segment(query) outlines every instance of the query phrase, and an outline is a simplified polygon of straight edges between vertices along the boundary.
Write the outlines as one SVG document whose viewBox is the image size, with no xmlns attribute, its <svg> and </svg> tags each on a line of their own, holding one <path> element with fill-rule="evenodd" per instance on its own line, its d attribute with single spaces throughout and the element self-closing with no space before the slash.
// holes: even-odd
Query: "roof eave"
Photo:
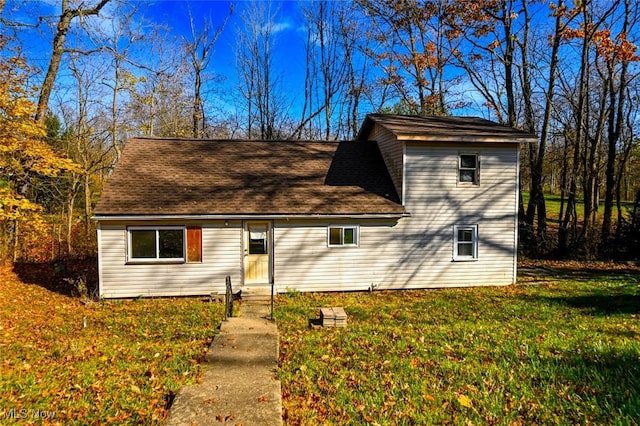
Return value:
<svg viewBox="0 0 640 426">
<path fill-rule="evenodd" d="M 537 142 L 537 137 L 528 135 L 524 136 L 497 137 L 493 136 L 455 135 L 435 135 L 413 134 L 396 134 L 397 140 L 409 142 L 434 142 L 479 143 L 533 143 Z"/>
<path fill-rule="evenodd" d="M 146 221 L 175 220 L 244 220 L 265 219 L 269 220 L 276 219 L 283 219 L 287 220 L 292 219 L 394 219 L 411 216 L 407 212 L 397 213 L 357 213 L 351 214 L 347 213 L 341 214 L 200 214 L 188 214 L 182 215 L 178 214 L 156 215 L 146 215 L 142 214 L 136 215 L 129 214 L 115 215 L 95 214 L 92 219 L 99 222 L 112 221 Z"/>
</svg>

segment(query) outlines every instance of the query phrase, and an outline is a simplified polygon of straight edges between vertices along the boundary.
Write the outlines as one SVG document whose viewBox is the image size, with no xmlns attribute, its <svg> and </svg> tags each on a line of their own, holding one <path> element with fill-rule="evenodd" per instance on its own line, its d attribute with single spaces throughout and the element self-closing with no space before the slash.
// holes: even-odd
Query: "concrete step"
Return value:
<svg viewBox="0 0 640 426">
<path fill-rule="evenodd" d="M 272 290 L 270 285 L 252 286 L 247 285 L 242 287 L 241 292 L 241 301 L 270 301 L 271 297 L 271 292 Z"/>
</svg>

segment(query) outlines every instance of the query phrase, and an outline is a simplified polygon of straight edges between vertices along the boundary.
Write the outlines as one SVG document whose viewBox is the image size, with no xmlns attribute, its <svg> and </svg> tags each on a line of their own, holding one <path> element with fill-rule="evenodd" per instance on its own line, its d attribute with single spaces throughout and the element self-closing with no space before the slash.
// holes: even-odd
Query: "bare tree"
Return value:
<svg viewBox="0 0 640 426">
<path fill-rule="evenodd" d="M 275 42 L 277 9 L 273 9 L 272 2 L 250 1 L 240 17 L 245 27 L 237 32 L 237 41 L 236 64 L 240 81 L 240 94 L 246 103 L 247 129 L 247 136 L 268 140 L 286 137 L 282 127 L 286 120 L 284 91 L 279 89 L 279 79 L 274 68 L 273 54 Z"/>
<path fill-rule="evenodd" d="M 602 152 L 601 148 L 606 126 L 608 111 L 607 105 L 608 87 L 597 78 L 597 64 L 600 53 L 598 46 L 609 32 L 610 21 L 620 1 L 597 3 L 593 0 L 585 2 L 574 9 L 572 13 L 581 18 L 578 28 L 566 28 L 563 37 L 567 40 L 576 40 L 580 43 L 579 77 L 563 77 L 567 101 L 571 108 L 572 116 L 565 124 L 567 137 L 571 144 L 572 155 L 565 171 L 568 181 L 563 187 L 563 203 L 565 192 L 567 204 L 561 219 L 558 237 L 558 251 L 565 256 L 571 247 L 581 246 L 587 255 L 595 255 L 595 226 L 599 196 L 600 178 L 600 169 L 602 161 Z M 584 211 L 582 225 L 579 227 L 576 211 L 577 198 L 579 189 L 582 189 Z"/>
<path fill-rule="evenodd" d="M 603 60 L 604 69 L 601 74 L 608 89 L 609 97 L 607 131 L 607 156 L 605 177 L 606 183 L 601 238 L 601 247 L 608 249 L 612 232 L 612 220 L 614 199 L 619 176 L 616 176 L 616 161 L 623 163 L 628 159 L 629 143 L 622 151 L 622 155 L 618 157 L 618 146 L 626 125 L 625 120 L 628 116 L 628 94 L 630 81 L 629 66 L 631 61 L 637 61 L 636 48 L 628 39 L 627 35 L 631 27 L 638 23 L 638 6 L 635 1 L 632 7 L 631 0 L 624 0 L 623 7 L 622 25 L 620 32 L 612 46 L 608 42 L 606 48 L 599 49 Z M 618 222 L 622 218 L 618 217 Z"/>
<path fill-rule="evenodd" d="M 544 169 L 546 152 L 551 132 L 551 122 L 559 63 L 559 53 L 562 37 L 565 29 L 572 19 L 571 15 L 567 15 L 565 3 L 561 0 L 553 11 L 554 21 L 554 30 L 550 39 L 551 43 L 551 50 L 549 55 L 548 72 L 546 79 L 547 85 L 544 96 L 544 109 L 540 131 L 540 140 L 537 147 L 529 147 L 529 162 L 531 175 L 529 203 L 526 212 L 525 221 L 528 227 L 533 227 L 537 211 L 537 231 L 539 241 L 543 240 L 546 232 L 546 208 L 543 189 Z M 527 101 L 527 109 L 531 110 L 533 102 L 530 96 L 526 96 Z M 523 58 L 530 54 L 523 46 L 522 53 Z M 525 2 L 524 11 L 528 10 Z"/>
<path fill-rule="evenodd" d="M 100 0 L 94 5 L 90 7 L 85 7 L 83 2 L 76 8 L 72 7 L 69 0 L 61 0 L 61 13 L 58 18 L 52 45 L 52 52 L 48 66 L 38 99 L 36 118 L 38 122 L 44 123 L 48 106 L 49 99 L 54 85 L 65 49 L 65 43 L 67 34 L 71 26 L 72 21 L 77 18 L 82 18 L 93 15 L 98 15 L 103 8 L 110 0 Z"/>
<path fill-rule="evenodd" d="M 204 19 L 202 27 L 198 32 L 189 6 L 189 20 L 191 32 L 191 41 L 185 39 L 184 43 L 193 70 L 194 82 L 193 93 L 194 91 L 193 110 L 193 138 L 199 138 L 204 135 L 206 125 L 205 121 L 204 102 L 202 98 L 202 94 L 203 74 L 208 67 L 213 55 L 213 49 L 219 37 L 222 33 L 226 25 L 229 18 L 233 12 L 233 4 L 229 8 L 229 13 L 218 27 L 214 29 L 213 24 L 210 19 Z"/>
<path fill-rule="evenodd" d="M 370 52 L 378 63 L 389 63 L 383 69 L 386 76 L 385 83 L 394 87 L 401 96 L 401 102 L 413 112 L 423 115 L 434 114 L 446 114 L 448 107 L 446 96 L 448 90 L 445 69 L 452 61 L 454 52 L 447 49 L 447 18 L 457 12 L 457 5 L 446 0 L 422 3 L 399 0 L 359 0 L 358 2 L 371 18 L 370 23 L 374 29 L 371 35 L 385 47 L 381 50 Z"/>
<path fill-rule="evenodd" d="M 125 118 L 122 113 L 122 97 L 132 90 L 132 86 L 137 80 L 136 74 L 146 71 L 151 71 L 150 66 L 141 62 L 134 57 L 134 51 L 144 43 L 146 36 L 153 33 L 142 29 L 143 24 L 137 19 L 140 12 L 138 7 L 128 7 L 123 3 L 118 3 L 118 7 L 113 12 L 107 29 L 100 25 L 88 28 L 90 37 L 94 45 L 98 46 L 103 56 L 108 63 L 105 67 L 101 81 L 104 86 L 108 87 L 111 93 L 109 97 L 104 97 L 105 102 L 110 98 L 110 105 L 104 107 L 110 111 L 109 128 L 111 144 L 116 153 L 116 162 L 120 159 L 124 145 L 124 138 L 121 134 L 121 129 L 124 125 Z"/>
<path fill-rule="evenodd" d="M 348 63 L 346 58 L 342 36 L 344 32 L 343 26 L 347 7 L 344 3 L 321 0 L 309 3 L 302 9 L 307 25 L 307 38 L 305 47 L 307 54 L 305 82 L 305 99 L 303 110 L 302 123 L 312 123 L 315 116 L 323 116 L 322 125 L 317 127 L 322 129 L 322 137 L 326 140 L 339 137 L 334 128 L 336 121 L 334 107 L 339 105 L 338 97 L 344 98 L 348 95 L 345 91 L 347 80 Z"/>
<path fill-rule="evenodd" d="M 370 46 L 376 42 L 371 35 L 361 31 L 367 24 L 362 8 L 352 3 L 320 0 L 305 3 L 302 10 L 307 30 L 305 44 L 306 61 L 305 74 L 304 97 L 300 122 L 294 132 L 296 138 L 330 139 L 353 138 L 357 133 L 363 113 L 360 108 L 366 108 L 367 112 L 380 110 L 386 101 L 391 86 L 376 84 L 377 75 L 371 68 L 372 63 L 371 54 L 375 49 Z"/>
</svg>

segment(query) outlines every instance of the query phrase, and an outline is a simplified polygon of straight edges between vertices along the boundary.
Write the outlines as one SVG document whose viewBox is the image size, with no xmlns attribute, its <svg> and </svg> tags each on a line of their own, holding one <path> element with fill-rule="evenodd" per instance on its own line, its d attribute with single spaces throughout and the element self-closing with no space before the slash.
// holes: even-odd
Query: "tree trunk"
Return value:
<svg viewBox="0 0 640 426">
<path fill-rule="evenodd" d="M 549 76 L 547 89 L 545 99 L 545 107 L 540 135 L 540 140 L 537 152 L 531 166 L 531 190 L 526 219 L 527 224 L 532 227 L 533 225 L 536 208 L 538 213 L 538 236 L 543 238 L 546 231 L 546 207 L 542 187 L 544 164 L 547 143 L 549 138 L 549 133 L 555 88 L 555 81 L 557 76 L 558 62 L 558 54 L 563 26 L 562 25 L 561 15 L 557 14 L 555 21 L 555 29 L 552 44 L 551 59 L 549 67 Z M 561 10 L 564 6 L 563 1 L 561 0 L 558 5 Z"/>
<path fill-rule="evenodd" d="M 607 159 L 605 175 L 605 190 L 604 209 L 600 243 L 602 247 L 606 249 L 610 244 L 612 224 L 612 216 L 614 198 L 617 187 L 619 195 L 619 186 L 616 180 L 615 168 L 617 153 L 617 145 L 620 138 L 621 131 L 623 124 L 623 118 L 624 106 L 626 99 L 628 62 L 623 60 L 620 73 L 618 87 L 616 91 L 615 86 L 614 66 L 611 63 L 607 68 L 609 72 L 608 81 L 609 85 L 610 105 L 610 114 L 608 118 L 607 141 Z M 625 0 L 625 17 L 623 25 L 622 32 L 626 34 L 629 23 L 629 0 Z"/>
<path fill-rule="evenodd" d="M 561 220 L 558 236 L 558 251 L 561 256 L 566 256 L 568 253 L 569 243 L 568 238 L 571 234 L 573 244 L 577 227 L 576 206 L 577 178 L 580 169 L 581 147 L 583 140 L 585 131 L 586 111 L 586 98 L 588 91 L 588 82 L 587 69 L 589 65 L 589 36 L 585 33 L 582 44 L 578 93 L 578 98 L 574 113 L 575 115 L 575 138 L 574 145 L 572 171 L 569 177 L 569 187 L 567 203 L 567 207 L 564 216 Z M 588 9 L 584 7 L 583 12 L 583 21 L 586 28 L 591 21 Z"/>
<path fill-rule="evenodd" d="M 36 114 L 36 120 L 40 123 L 44 123 L 48 107 L 49 99 L 57 76 L 65 46 L 66 37 L 72 20 L 78 16 L 97 15 L 100 11 L 110 0 L 102 0 L 91 9 L 70 9 L 69 0 L 62 0 L 61 5 L 61 12 L 54 36 L 52 53 L 38 99 Z"/>
</svg>

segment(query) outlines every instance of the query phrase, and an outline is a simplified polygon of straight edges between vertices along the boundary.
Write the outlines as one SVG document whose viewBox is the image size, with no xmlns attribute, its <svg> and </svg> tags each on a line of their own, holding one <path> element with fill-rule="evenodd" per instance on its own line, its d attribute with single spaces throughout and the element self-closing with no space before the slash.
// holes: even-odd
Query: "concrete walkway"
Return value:
<svg viewBox="0 0 640 426">
<path fill-rule="evenodd" d="M 281 404 L 281 385 L 275 374 L 278 360 L 278 334 L 275 322 L 268 319 L 270 306 L 263 304 L 244 303 L 240 306 L 238 317 L 230 318 L 222 323 L 220 333 L 216 335 L 206 356 L 207 363 L 203 365 L 202 383 L 180 389 L 176 396 L 165 424 L 169 426 L 241 425 L 245 426 L 260 425 L 282 425 Z"/>
</svg>

